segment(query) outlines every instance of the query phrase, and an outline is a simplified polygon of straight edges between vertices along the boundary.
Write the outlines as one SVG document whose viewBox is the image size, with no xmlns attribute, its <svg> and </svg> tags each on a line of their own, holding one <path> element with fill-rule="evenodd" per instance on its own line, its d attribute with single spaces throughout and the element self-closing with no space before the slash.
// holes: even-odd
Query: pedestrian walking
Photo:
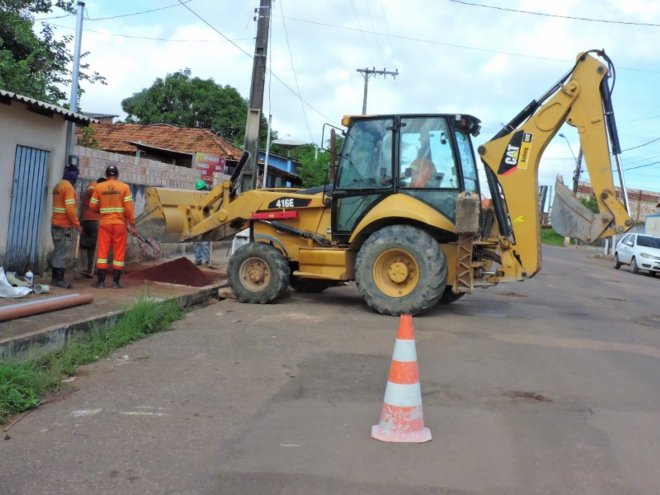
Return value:
<svg viewBox="0 0 660 495">
<path fill-rule="evenodd" d="M 90 208 L 89 204 L 93 195 L 96 185 L 106 181 L 106 178 L 100 177 L 95 181 L 91 182 L 86 189 L 81 206 L 81 221 L 82 231 L 80 244 L 85 250 L 87 254 L 87 272 L 91 275 L 94 267 L 100 217 L 100 213 Z"/>
<path fill-rule="evenodd" d="M 135 226 L 134 205 L 130 186 L 118 180 L 119 172 L 116 166 L 112 165 L 106 168 L 106 181 L 96 185 L 89 204 L 90 209 L 100 212 L 97 257 L 96 263 L 97 269 L 97 282 L 93 285 L 98 288 L 104 288 L 110 250 L 112 247 L 113 288 L 121 288 L 120 279 L 124 265 L 127 236 L 127 230 L 137 236 L 137 231 Z"/>
<path fill-rule="evenodd" d="M 78 168 L 74 166 L 66 166 L 63 177 L 56 185 L 53 190 L 51 226 L 51 232 L 54 248 L 51 263 L 52 274 L 51 285 L 64 288 L 72 288 L 71 282 L 65 281 L 64 277 L 67 260 L 73 246 L 73 230 L 80 232 L 82 228 L 76 213 L 77 194 L 74 187 L 78 177 Z"/>
<path fill-rule="evenodd" d="M 210 265 L 210 241 L 198 241 L 194 243 L 195 264 L 199 266 L 203 264 Z M 198 191 L 208 191 L 209 189 L 208 184 L 202 179 L 198 179 L 194 188 Z"/>
</svg>

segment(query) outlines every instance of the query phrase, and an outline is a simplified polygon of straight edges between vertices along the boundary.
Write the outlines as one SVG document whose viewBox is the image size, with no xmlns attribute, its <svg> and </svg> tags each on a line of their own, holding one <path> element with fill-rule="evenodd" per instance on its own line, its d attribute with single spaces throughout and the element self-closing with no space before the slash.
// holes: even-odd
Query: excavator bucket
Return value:
<svg viewBox="0 0 660 495">
<path fill-rule="evenodd" d="M 569 190 L 563 183 L 562 176 L 557 176 L 555 187 L 555 195 L 551 212 L 551 223 L 553 230 L 562 236 L 566 237 L 575 238 L 587 243 L 594 242 L 599 236 L 603 229 L 600 216 L 591 211 L 578 200 L 571 190 Z"/>
</svg>

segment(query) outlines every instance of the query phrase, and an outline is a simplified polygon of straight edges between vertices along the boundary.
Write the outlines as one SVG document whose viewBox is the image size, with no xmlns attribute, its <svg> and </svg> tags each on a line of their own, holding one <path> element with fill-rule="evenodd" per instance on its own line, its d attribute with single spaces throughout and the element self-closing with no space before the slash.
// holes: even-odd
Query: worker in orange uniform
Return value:
<svg viewBox="0 0 660 495">
<path fill-rule="evenodd" d="M 427 143 L 418 150 L 418 157 L 411 163 L 412 179 L 410 187 L 417 188 L 423 188 L 427 187 L 436 174 L 436 167 L 429 157 L 430 151 L 430 145 Z"/>
<path fill-rule="evenodd" d="M 86 250 L 87 256 L 87 273 L 91 274 L 94 266 L 98 233 L 99 227 L 100 213 L 91 209 L 89 205 L 96 185 L 106 181 L 105 177 L 101 177 L 89 184 L 85 192 L 81 206 L 81 215 L 80 222 L 82 226 L 82 232 L 80 246 Z"/>
<path fill-rule="evenodd" d="M 138 233 L 135 226 L 134 207 L 131 190 L 129 186 L 118 179 L 119 172 L 116 166 L 111 165 L 106 168 L 106 181 L 96 186 L 89 204 L 91 209 L 100 212 L 97 257 L 97 282 L 94 287 L 105 288 L 105 281 L 108 264 L 108 256 L 112 245 L 113 259 L 112 263 L 113 269 L 113 288 L 121 288 L 120 279 L 124 264 L 127 236 L 127 229 L 134 235 Z"/>
<path fill-rule="evenodd" d="M 67 166 L 62 179 L 56 185 L 53 190 L 51 232 L 54 248 L 51 264 L 52 270 L 51 285 L 64 288 L 71 288 L 71 283 L 64 281 L 64 276 L 67 259 L 73 244 L 73 230 L 81 231 L 81 225 L 76 213 L 76 192 L 74 187 L 78 176 L 78 168 L 74 166 Z"/>
</svg>

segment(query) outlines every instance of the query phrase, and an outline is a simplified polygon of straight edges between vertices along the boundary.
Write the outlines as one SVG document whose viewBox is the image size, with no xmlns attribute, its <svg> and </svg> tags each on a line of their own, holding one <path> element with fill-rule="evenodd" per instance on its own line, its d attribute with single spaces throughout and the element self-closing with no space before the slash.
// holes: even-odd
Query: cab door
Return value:
<svg viewBox="0 0 660 495">
<path fill-rule="evenodd" d="M 341 243 L 347 243 L 355 227 L 362 218 L 375 204 L 394 191 L 393 148 L 393 130 L 394 120 L 390 118 L 375 118 L 356 121 L 350 128 L 345 138 L 339 161 L 339 165 L 333 193 L 332 212 L 332 229 L 333 239 Z"/>
</svg>

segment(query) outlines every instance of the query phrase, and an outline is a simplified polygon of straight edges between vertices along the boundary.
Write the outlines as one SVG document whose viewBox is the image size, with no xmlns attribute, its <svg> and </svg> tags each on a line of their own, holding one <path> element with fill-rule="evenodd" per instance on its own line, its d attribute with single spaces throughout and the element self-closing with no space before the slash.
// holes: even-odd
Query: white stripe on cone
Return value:
<svg viewBox="0 0 660 495">
<path fill-rule="evenodd" d="M 413 362 L 417 361 L 417 357 L 415 344 L 415 340 L 408 340 L 396 339 L 395 342 L 392 359 L 401 362 Z"/>
<path fill-rule="evenodd" d="M 422 405 L 421 391 L 420 388 L 419 383 L 413 384 L 399 384 L 388 381 L 387 383 L 384 400 L 385 403 L 393 406 L 402 407 L 413 407 Z"/>
</svg>

